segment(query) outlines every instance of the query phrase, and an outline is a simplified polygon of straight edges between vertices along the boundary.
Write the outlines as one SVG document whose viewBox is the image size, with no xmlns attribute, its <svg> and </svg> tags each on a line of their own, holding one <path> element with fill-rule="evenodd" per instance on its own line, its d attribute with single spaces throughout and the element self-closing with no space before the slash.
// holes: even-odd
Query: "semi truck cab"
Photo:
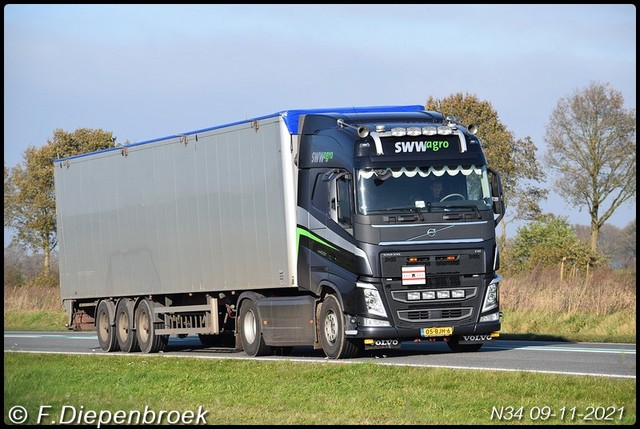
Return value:
<svg viewBox="0 0 640 429">
<path fill-rule="evenodd" d="M 399 347 L 402 341 L 445 341 L 453 351 L 475 351 L 498 335 L 500 328 L 499 288 L 499 256 L 495 228 L 504 214 L 500 176 L 488 166 L 479 140 L 473 133 L 475 126 L 466 127 L 439 113 L 420 110 L 411 112 L 340 114 L 319 114 L 302 117 L 298 159 L 298 228 L 302 230 L 299 251 L 298 267 L 300 286 L 319 296 L 333 295 L 339 300 L 345 316 L 334 326 L 323 326 L 327 320 L 319 319 L 319 332 L 344 331 L 342 352 L 356 354 L 362 349 Z M 430 192 L 434 180 L 444 188 L 437 200 Z"/>
</svg>

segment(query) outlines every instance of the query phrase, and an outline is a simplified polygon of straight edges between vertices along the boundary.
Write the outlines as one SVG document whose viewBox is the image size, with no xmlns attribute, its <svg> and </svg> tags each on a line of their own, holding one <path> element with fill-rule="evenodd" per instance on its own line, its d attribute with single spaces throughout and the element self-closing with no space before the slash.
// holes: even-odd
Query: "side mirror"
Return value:
<svg viewBox="0 0 640 429">
<path fill-rule="evenodd" d="M 489 167 L 488 171 L 490 179 L 493 212 L 498 215 L 494 220 L 495 226 L 499 223 L 504 216 L 505 212 L 505 206 L 503 192 L 500 175 Z"/>
</svg>

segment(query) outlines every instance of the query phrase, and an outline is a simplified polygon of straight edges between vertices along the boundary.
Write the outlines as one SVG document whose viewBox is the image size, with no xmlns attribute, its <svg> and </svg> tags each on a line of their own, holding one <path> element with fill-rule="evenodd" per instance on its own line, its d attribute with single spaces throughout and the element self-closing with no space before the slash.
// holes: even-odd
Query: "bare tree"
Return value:
<svg viewBox="0 0 640 429">
<path fill-rule="evenodd" d="M 597 251 L 599 231 L 615 210 L 628 200 L 635 198 L 636 188 L 636 140 L 635 109 L 625 109 L 622 94 L 610 88 L 609 84 L 591 82 L 585 89 L 576 91 L 567 98 L 560 99 L 550 118 L 546 131 L 546 139 L 548 146 L 544 159 L 550 168 L 558 173 L 554 182 L 557 193 L 565 198 L 574 207 L 582 207 L 586 206 L 591 220 L 591 234 L 590 245 L 593 252 Z"/>
</svg>

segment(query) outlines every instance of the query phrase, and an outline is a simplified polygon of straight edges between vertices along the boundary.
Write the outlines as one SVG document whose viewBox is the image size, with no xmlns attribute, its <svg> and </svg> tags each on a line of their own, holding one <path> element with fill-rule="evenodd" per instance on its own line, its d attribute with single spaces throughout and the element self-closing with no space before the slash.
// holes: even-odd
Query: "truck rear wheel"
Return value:
<svg viewBox="0 0 640 429">
<path fill-rule="evenodd" d="M 362 348 L 357 340 L 350 340 L 346 338 L 344 330 L 344 317 L 342 308 L 337 298 L 333 295 L 327 295 L 322 304 L 319 323 L 320 335 L 320 342 L 323 350 L 326 356 L 332 359 L 352 358 L 357 356 L 361 353 Z"/>
<path fill-rule="evenodd" d="M 133 310 L 133 305 L 127 305 L 129 300 L 127 299 L 121 299 L 118 304 L 116 310 L 116 336 L 120 350 L 124 352 L 135 352 L 140 350 L 136 336 L 136 332 L 133 328 L 134 317 Z"/>
<path fill-rule="evenodd" d="M 116 336 L 116 329 L 112 325 L 111 327 L 107 302 L 101 301 L 96 311 L 96 315 L 95 319 L 98 341 L 103 351 L 110 352 L 119 350 L 119 348 Z"/>
<path fill-rule="evenodd" d="M 272 354 L 272 349 L 265 344 L 262 334 L 261 323 L 256 303 L 252 299 L 248 299 L 242 302 L 240 310 L 240 318 L 239 322 L 240 334 L 243 347 L 247 355 L 254 357 L 268 355 Z"/>
<path fill-rule="evenodd" d="M 139 303 L 135 313 L 136 323 L 136 334 L 140 349 L 145 353 L 155 353 L 164 350 L 168 341 L 168 336 L 155 334 L 156 326 L 154 322 L 153 305 L 146 298 Z"/>
</svg>

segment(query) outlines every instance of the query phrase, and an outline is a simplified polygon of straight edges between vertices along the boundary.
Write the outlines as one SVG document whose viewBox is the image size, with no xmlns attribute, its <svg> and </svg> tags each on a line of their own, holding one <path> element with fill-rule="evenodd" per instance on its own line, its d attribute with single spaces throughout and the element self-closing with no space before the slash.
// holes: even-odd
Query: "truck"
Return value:
<svg viewBox="0 0 640 429">
<path fill-rule="evenodd" d="M 499 252 L 495 230 L 505 211 L 500 175 L 488 165 L 475 125 L 462 126 L 457 119 L 415 104 L 287 110 L 259 117 L 53 160 L 59 254 L 61 298 L 67 314 L 69 330 L 96 330 L 101 350 L 152 353 L 165 350 L 170 336 L 198 336 L 204 345 L 230 347 L 249 356 L 288 355 L 296 345 L 321 349 L 329 359 L 356 358 L 365 350 L 400 348 L 403 342 L 445 341 L 452 352 L 476 351 L 499 335 L 502 315 L 499 304 Z M 432 180 L 439 179 L 445 193 L 435 200 L 427 193 Z"/>
</svg>

